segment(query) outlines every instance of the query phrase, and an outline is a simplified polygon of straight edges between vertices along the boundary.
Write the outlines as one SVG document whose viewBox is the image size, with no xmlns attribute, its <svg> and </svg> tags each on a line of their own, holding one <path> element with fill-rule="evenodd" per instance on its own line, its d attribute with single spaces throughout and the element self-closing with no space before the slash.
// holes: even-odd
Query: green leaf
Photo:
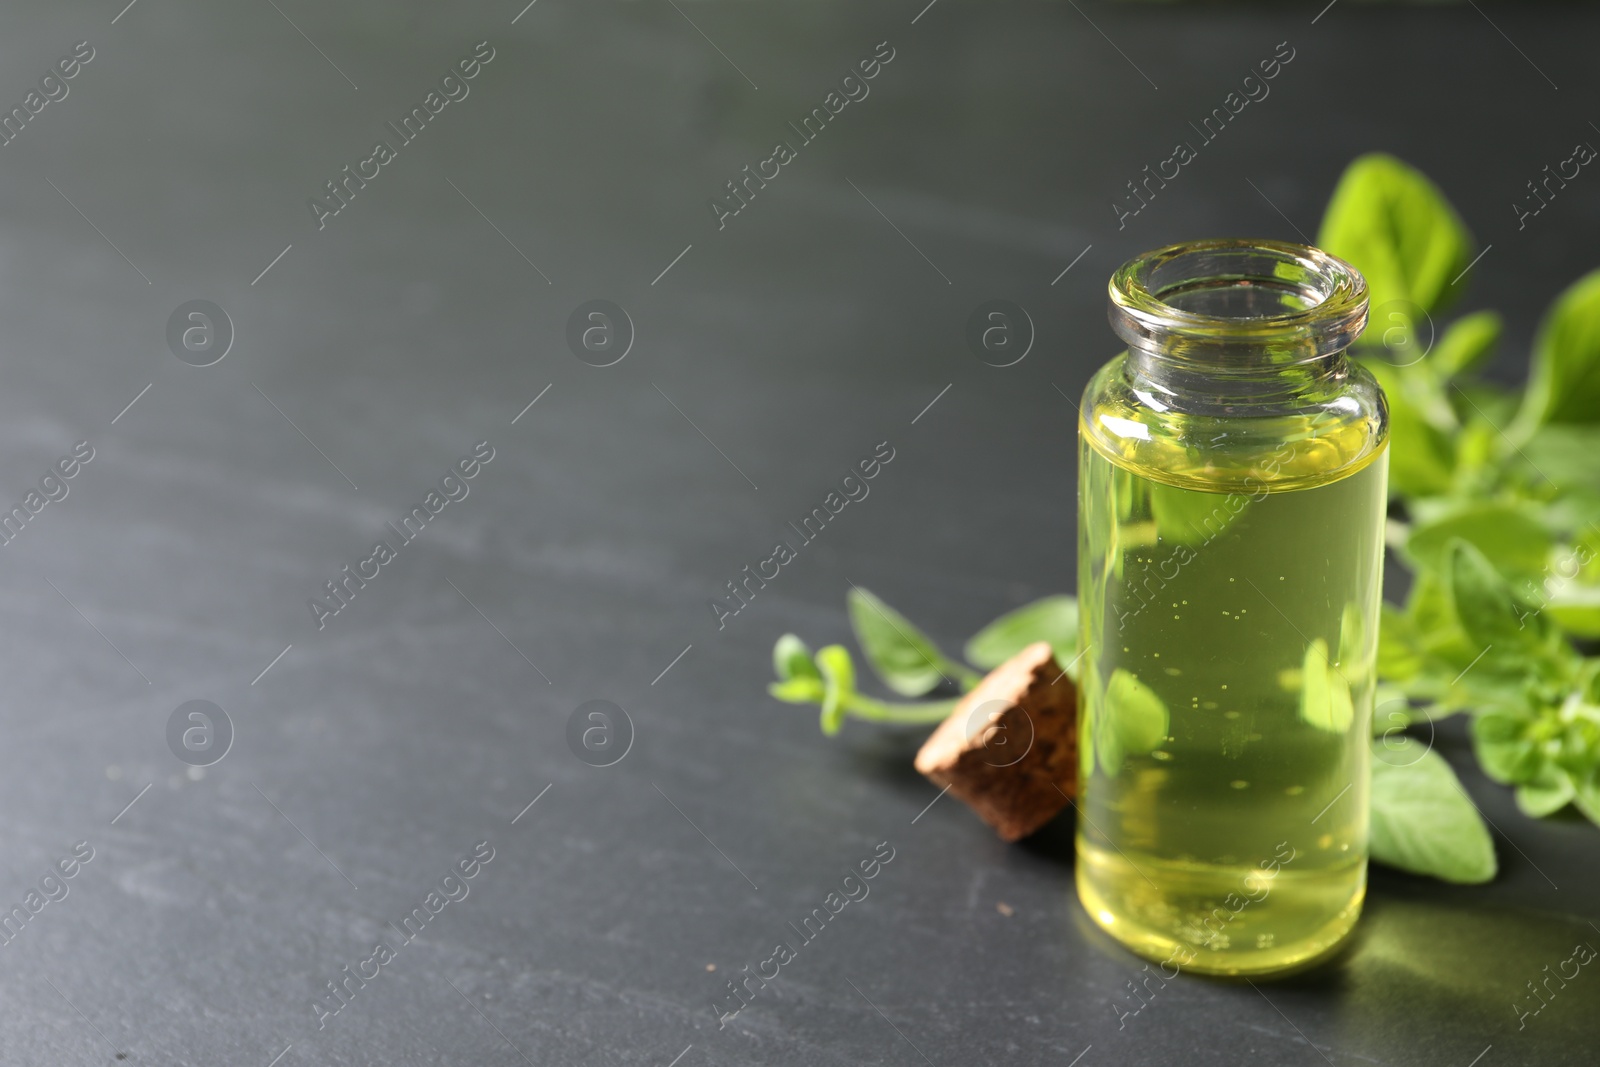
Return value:
<svg viewBox="0 0 1600 1067">
<path fill-rule="evenodd" d="M 1393 687 L 1380 683 L 1374 689 L 1374 710 L 1371 722 L 1371 733 L 1374 738 L 1389 738 L 1401 735 L 1406 728 L 1419 724 L 1428 724 L 1429 730 L 1434 729 L 1432 724 L 1456 714 L 1456 710 L 1443 707 L 1437 704 L 1414 704 Z"/>
<path fill-rule="evenodd" d="M 1364 359 L 1360 364 L 1371 372 L 1384 390 L 1389 416 L 1389 485 L 1391 496 L 1424 496 L 1446 492 L 1450 488 L 1455 461 L 1454 448 L 1449 437 L 1425 417 L 1420 406 L 1412 401 L 1397 369 L 1378 360 Z"/>
<path fill-rule="evenodd" d="M 1382 603 L 1381 608 L 1377 655 L 1377 670 L 1380 677 L 1395 684 L 1401 684 L 1417 676 L 1424 669 L 1424 657 L 1411 617 L 1389 603 Z"/>
<path fill-rule="evenodd" d="M 1464 422 L 1477 422 L 1486 437 L 1493 437 L 1503 453 L 1507 441 L 1499 428 L 1509 426 L 1516 415 L 1523 391 L 1507 389 L 1491 382 L 1475 379 L 1451 383 L 1450 394 L 1456 415 Z"/>
<path fill-rule="evenodd" d="M 1146 754 L 1161 746 L 1166 739 L 1170 720 L 1167 707 L 1160 697 L 1132 673 L 1122 668 L 1115 668 L 1111 674 L 1106 690 L 1098 746 L 1103 767 L 1108 773 L 1115 774 L 1120 770 L 1124 756 Z"/>
<path fill-rule="evenodd" d="M 820 678 L 804 677 L 794 677 L 779 682 L 769 683 L 768 688 L 769 694 L 781 701 L 797 704 L 820 703 L 825 697 L 825 687 Z"/>
<path fill-rule="evenodd" d="M 1340 669 L 1330 663 L 1327 643 L 1321 638 L 1315 638 L 1308 647 L 1303 660 L 1300 717 L 1311 726 L 1332 733 L 1345 733 L 1354 718 L 1354 707 L 1348 682 Z"/>
<path fill-rule="evenodd" d="M 847 649 L 839 645 L 830 645 L 819 650 L 816 655 L 816 662 L 821 674 L 824 688 L 820 719 L 821 731 L 828 737 L 838 733 L 846 714 L 846 702 L 855 690 L 855 673 L 852 659 Z"/>
<path fill-rule="evenodd" d="M 773 654 L 774 672 L 781 681 L 796 678 L 819 679 L 820 674 L 813 660 L 809 649 L 799 637 L 791 633 L 786 633 L 779 638 L 774 647 Z"/>
<path fill-rule="evenodd" d="M 1550 596 L 1545 605 L 1545 610 L 1558 625 L 1573 635 L 1593 640 L 1600 637 L 1600 586 L 1582 583 L 1560 583 Z"/>
<path fill-rule="evenodd" d="M 856 587 L 847 596 L 849 616 L 858 641 L 866 657 L 887 686 L 896 692 L 908 696 L 918 696 L 933 690 L 953 667 L 931 640 L 894 609 L 866 590 Z"/>
<path fill-rule="evenodd" d="M 964 654 L 967 660 L 985 670 L 993 669 L 1029 645 L 1039 641 L 1051 643 L 1058 659 L 1064 664 L 1074 658 L 1079 624 L 1078 603 L 1072 596 L 1051 596 L 1036 601 L 1001 616 L 983 628 L 966 643 Z"/>
<path fill-rule="evenodd" d="M 846 717 L 853 716 L 869 721 L 908 726 L 936 724 L 947 718 L 959 702 L 955 699 L 901 703 L 877 700 L 856 691 L 854 666 L 848 651 L 838 644 L 819 651 L 814 659 L 801 641 L 793 635 L 785 635 L 777 643 L 774 652 L 775 670 L 784 677 L 768 685 L 768 691 L 775 699 L 794 704 L 817 704 L 821 706 L 821 728 L 827 736 L 837 733 Z"/>
<path fill-rule="evenodd" d="M 1518 784 L 1535 780 L 1544 762 L 1534 735 L 1535 720 L 1525 712 L 1508 708 L 1489 710 L 1475 716 L 1470 726 L 1475 753 L 1484 772 L 1492 779 L 1502 784 Z"/>
<path fill-rule="evenodd" d="M 1552 538 L 1546 529 L 1525 507 L 1510 503 L 1485 501 L 1466 504 L 1427 522 L 1415 525 L 1406 543 L 1406 552 L 1419 564 L 1430 567 L 1442 567 L 1446 548 L 1454 537 L 1474 544 L 1501 572 L 1517 575 L 1534 576 L 1544 572 L 1552 545 Z"/>
<path fill-rule="evenodd" d="M 1424 569 L 1417 573 L 1408 597 L 1406 613 L 1412 624 L 1412 630 L 1425 655 L 1431 660 L 1459 663 L 1458 671 L 1482 650 L 1482 645 L 1473 643 L 1462 629 L 1456 616 L 1446 578 L 1442 571 Z"/>
<path fill-rule="evenodd" d="M 1577 679 L 1574 689 L 1580 702 L 1593 706 L 1600 707 L 1600 658 L 1587 658 L 1582 661 L 1576 673 Z"/>
<path fill-rule="evenodd" d="M 1595 460 L 1600 454 L 1600 424 L 1552 424 L 1541 427 L 1521 445 L 1520 454 L 1512 458 L 1524 459 L 1531 468 L 1528 479 L 1542 483 L 1547 479 L 1562 491 L 1585 490 L 1590 494 L 1600 492 L 1600 463 Z"/>
<path fill-rule="evenodd" d="M 1579 567 L 1579 575 L 1583 580 L 1600 583 L 1600 497 L 1592 501 L 1596 506 L 1594 513 L 1595 519 L 1576 537 L 1574 548 L 1575 560 Z"/>
<path fill-rule="evenodd" d="M 1487 829 L 1445 759 L 1416 741 L 1408 738 L 1375 755 L 1372 768 L 1371 795 L 1370 853 L 1374 860 L 1400 869 L 1456 883 L 1473 884 L 1491 881 L 1497 868 L 1492 841 Z"/>
<path fill-rule="evenodd" d="M 1353 601 L 1347 601 L 1341 611 L 1337 655 L 1332 664 L 1348 674 L 1364 674 L 1371 669 L 1376 653 L 1376 635 L 1369 639 L 1369 627 L 1361 611 Z"/>
<path fill-rule="evenodd" d="M 1098 708 L 1102 701 L 1095 698 L 1101 693 L 1096 656 L 1086 656 L 1082 665 L 1079 686 L 1078 715 L 1077 729 L 1079 761 L 1079 783 L 1087 782 L 1094 768 L 1098 749 L 1104 767 L 1104 747 L 1097 742 L 1101 718 Z"/>
<path fill-rule="evenodd" d="M 1501 333 L 1502 321 L 1498 314 L 1485 310 L 1467 315 L 1457 320 L 1446 329 L 1426 358 L 1426 362 L 1440 378 L 1446 380 L 1477 369 L 1491 356 Z"/>
<path fill-rule="evenodd" d="M 1594 766 L 1585 777 L 1575 782 L 1575 793 L 1572 801 L 1592 823 L 1600 824 L 1600 766 Z"/>
<path fill-rule="evenodd" d="M 1317 245 L 1355 265 L 1368 280 L 1371 306 L 1376 310 L 1392 302 L 1410 302 L 1428 314 L 1445 305 L 1451 284 L 1471 259 L 1472 245 L 1469 233 L 1442 193 L 1423 174 L 1392 156 L 1376 153 L 1360 156 L 1344 172 L 1323 217 Z"/>
<path fill-rule="evenodd" d="M 1514 595 L 1509 585 L 1481 550 L 1460 537 L 1448 541 L 1445 551 L 1445 574 L 1455 614 L 1468 638 L 1482 647 L 1495 649 L 1499 659 L 1517 652 L 1541 652 L 1548 643 L 1550 621 Z"/>
<path fill-rule="evenodd" d="M 1163 541 L 1176 545 L 1199 546 L 1206 544 L 1221 534 L 1250 506 L 1247 498 L 1237 497 L 1242 505 L 1241 510 L 1234 510 L 1225 504 L 1230 498 L 1221 494 L 1203 493 L 1159 483 L 1151 483 L 1149 487 L 1150 510 L 1155 523 L 1157 536 Z"/>
<path fill-rule="evenodd" d="M 1600 572 L 1595 564 L 1600 558 L 1600 518 L 1586 520 L 1586 528 L 1581 531 L 1574 544 L 1563 546 L 1553 554 L 1545 573 L 1526 582 L 1526 595 L 1529 600 L 1539 603 L 1556 624 L 1570 635 L 1589 639 L 1600 638 Z"/>
<path fill-rule="evenodd" d="M 1583 276 L 1557 297 L 1541 324 L 1534 343 L 1529 383 L 1511 436 L 1526 437 L 1543 423 L 1600 423 L 1600 269 Z"/>
<path fill-rule="evenodd" d="M 1574 799 L 1576 791 L 1570 777 L 1559 768 L 1547 766 L 1533 781 L 1518 785 L 1515 792 L 1515 798 L 1518 808 L 1526 815 L 1536 818 L 1547 816 L 1561 809 Z"/>
</svg>

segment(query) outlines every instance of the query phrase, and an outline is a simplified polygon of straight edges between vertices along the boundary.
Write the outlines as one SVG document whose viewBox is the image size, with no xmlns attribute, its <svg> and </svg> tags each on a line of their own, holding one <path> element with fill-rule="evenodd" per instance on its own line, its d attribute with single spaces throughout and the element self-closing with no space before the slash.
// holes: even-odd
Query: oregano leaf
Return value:
<svg viewBox="0 0 1600 1067">
<path fill-rule="evenodd" d="M 1078 603 L 1072 596 L 1052 596 L 1035 601 L 999 617 L 975 634 L 965 645 L 964 654 L 968 661 L 985 670 L 994 668 L 1029 645 L 1042 640 L 1050 643 L 1063 666 L 1075 657 L 1079 622 Z"/>
<path fill-rule="evenodd" d="M 821 729 L 824 734 L 831 736 L 838 732 L 846 715 L 845 701 L 855 691 L 855 673 L 852 659 L 847 649 L 840 645 L 830 645 L 819 650 L 816 655 L 816 662 L 821 674 L 824 690 L 820 716 Z"/>
<path fill-rule="evenodd" d="M 946 658 L 928 638 L 902 615 L 866 589 L 852 588 L 847 597 L 847 607 L 853 629 L 864 654 L 885 684 L 897 693 L 908 696 L 920 696 L 935 688 L 946 675 Z"/>
<path fill-rule="evenodd" d="M 1372 152 L 1353 161 L 1341 177 L 1323 217 L 1317 245 L 1353 264 L 1368 280 L 1371 307 L 1378 309 L 1389 303 L 1408 303 L 1429 314 L 1446 305 L 1451 285 L 1470 260 L 1473 244 L 1464 224 L 1439 189 L 1426 176 L 1393 156 Z"/>
<path fill-rule="evenodd" d="M 1407 871 L 1456 883 L 1473 884 L 1490 881 L 1498 870 L 1492 840 L 1485 825 L 1445 759 L 1413 739 L 1407 738 L 1374 753 L 1371 786 L 1370 854 L 1374 860 Z"/>
</svg>

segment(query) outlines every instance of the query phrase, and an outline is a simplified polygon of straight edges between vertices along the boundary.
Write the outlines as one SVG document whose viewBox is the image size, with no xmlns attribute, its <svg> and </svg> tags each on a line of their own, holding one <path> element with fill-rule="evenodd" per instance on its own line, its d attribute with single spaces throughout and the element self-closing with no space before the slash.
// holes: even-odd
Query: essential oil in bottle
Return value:
<svg viewBox="0 0 1600 1067">
<path fill-rule="evenodd" d="M 1349 932 L 1359 915 L 1366 879 L 1369 753 L 1386 497 L 1386 409 L 1376 382 L 1344 354 L 1366 323 L 1366 283 L 1352 267 L 1311 247 L 1263 241 L 1212 241 L 1173 246 L 1137 258 L 1112 276 L 1111 325 L 1130 346 L 1091 380 L 1080 411 L 1079 589 L 1082 614 L 1078 892 L 1090 916 L 1135 953 L 1195 972 L 1252 975 L 1292 968 L 1323 957 Z"/>
</svg>

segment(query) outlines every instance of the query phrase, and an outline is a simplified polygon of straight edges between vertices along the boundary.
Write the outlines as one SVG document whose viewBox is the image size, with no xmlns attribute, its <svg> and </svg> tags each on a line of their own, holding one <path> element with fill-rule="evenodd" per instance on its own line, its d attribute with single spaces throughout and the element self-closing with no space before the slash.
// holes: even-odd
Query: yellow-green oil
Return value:
<svg viewBox="0 0 1600 1067">
<path fill-rule="evenodd" d="M 1098 924 L 1138 954 L 1200 973 L 1250 975 L 1295 968 L 1327 955 L 1356 922 L 1365 890 L 1369 745 L 1387 467 L 1386 443 L 1361 419 L 1292 414 L 1248 423 L 1168 417 L 1155 435 L 1137 424 L 1126 393 L 1090 386 L 1080 424 L 1081 767 L 1076 879 L 1081 901 Z M 1218 443 L 1209 451 L 1192 443 L 1209 437 Z"/>
</svg>

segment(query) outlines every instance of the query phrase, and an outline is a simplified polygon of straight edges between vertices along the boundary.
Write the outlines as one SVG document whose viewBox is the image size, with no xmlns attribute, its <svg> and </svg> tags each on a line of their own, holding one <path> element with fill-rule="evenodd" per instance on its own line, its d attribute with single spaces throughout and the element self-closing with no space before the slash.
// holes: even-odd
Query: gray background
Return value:
<svg viewBox="0 0 1600 1067">
<path fill-rule="evenodd" d="M 507 1064 L 532 1063 L 1074 1063 L 1592 1063 L 1599 977 L 1585 972 L 1519 1032 L 1513 1002 L 1581 939 L 1600 944 L 1597 831 L 1573 817 L 1531 822 L 1477 773 L 1457 731 L 1439 743 L 1500 832 L 1497 882 L 1460 890 L 1379 870 L 1354 947 L 1323 971 L 1259 988 L 1184 978 L 1119 1029 L 1115 1008 L 1141 964 L 1091 929 L 1073 897 L 1069 822 L 1007 848 L 959 805 L 936 794 L 908 765 L 919 737 L 854 726 L 826 741 L 813 714 L 765 696 L 773 638 L 844 639 L 847 582 L 871 586 L 951 648 L 1000 611 L 1073 582 L 1074 397 L 1116 345 L 1103 320 L 1105 276 L 1135 251 L 1194 236 L 1310 234 L 1342 165 L 1366 149 L 1394 150 L 1439 180 L 1489 251 L 1472 271 L 1467 304 L 1506 312 L 1510 342 L 1495 373 L 1516 380 L 1536 317 L 1556 290 L 1595 264 L 1598 177 L 1586 173 L 1520 233 L 1510 203 L 1594 128 L 1596 17 L 1573 7 L 1391 9 L 1295 2 L 1249 9 L 969 3 L 578 3 L 346 4 L 11 3 L 0 14 L 0 104 L 10 108 L 79 39 L 97 56 L 0 156 L 0 496 L 13 503 L 78 439 L 97 457 L 1 554 L 0 898 L 9 907 L 81 839 L 96 856 L 0 955 L 0 1062 L 200 1064 Z M 426 532 L 319 633 L 306 600 L 483 438 L 497 456 Z M 472 86 L 320 233 L 305 202 L 482 39 L 497 53 Z M 705 202 L 884 39 L 898 52 L 871 88 L 720 233 Z M 838 520 L 720 633 L 705 603 L 885 439 L 897 457 Z M 865 902 L 851 906 L 725 1031 L 710 1006 L 881 840 L 898 850 Z M 484 838 L 497 858 L 321 1032 L 310 1000 Z M 1151 206 L 1118 231 L 1110 202 L 1286 39 L 1297 57 Z M 1038 342 L 1015 368 L 983 366 L 962 340 L 969 311 L 995 297 L 1029 309 Z M 566 349 L 567 315 L 593 297 L 624 305 L 639 337 L 623 363 L 596 370 Z M 195 775 L 166 748 L 167 717 L 192 698 L 226 708 L 237 734 L 227 758 Z M 638 734 L 622 763 L 593 770 L 567 750 L 567 717 L 590 698 L 626 707 Z M 227 309 L 238 339 L 215 367 L 186 366 L 165 345 L 172 309 L 202 297 Z"/>
</svg>

